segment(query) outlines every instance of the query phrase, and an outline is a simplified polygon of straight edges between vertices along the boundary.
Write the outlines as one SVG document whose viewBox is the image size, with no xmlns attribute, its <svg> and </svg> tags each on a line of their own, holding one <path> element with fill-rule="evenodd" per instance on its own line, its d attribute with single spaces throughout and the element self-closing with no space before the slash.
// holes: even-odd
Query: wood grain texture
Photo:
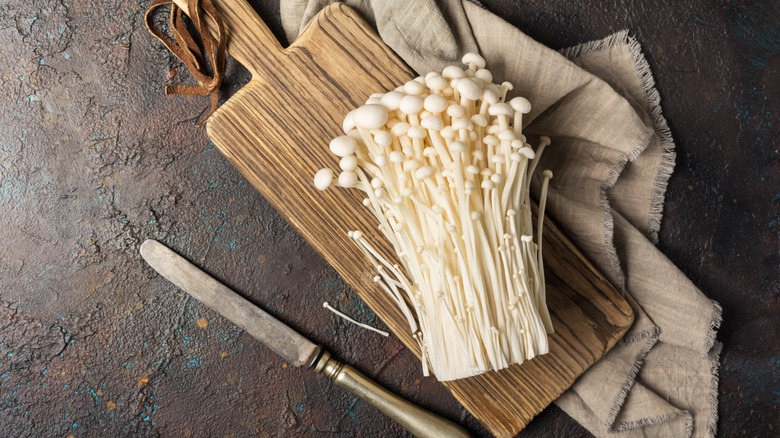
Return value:
<svg viewBox="0 0 780 438">
<path fill-rule="evenodd" d="M 378 223 L 363 205 L 359 190 L 330 189 L 322 193 L 314 188 L 311 178 L 320 167 L 338 168 L 337 158 L 327 149 L 330 139 L 341 134 L 341 123 L 347 112 L 362 104 L 371 93 L 389 90 L 417 76 L 354 11 L 337 3 L 324 9 L 289 48 L 283 49 L 244 0 L 215 0 L 228 30 L 228 51 L 253 73 L 252 80 L 217 110 L 207 122 L 207 133 L 217 148 L 312 246 L 321 254 L 406 346 L 420 356 L 404 318 L 389 297 L 372 282 L 373 268 L 346 232 L 360 229 L 387 259 L 397 259 L 377 228 Z M 545 220 L 545 250 L 547 297 L 556 333 L 550 337 L 550 353 L 501 371 L 446 383 L 456 398 L 497 437 L 515 436 L 528 422 L 572 384 L 577 377 L 615 345 L 634 320 L 632 310 L 618 292 L 593 268 L 550 220 Z"/>
</svg>

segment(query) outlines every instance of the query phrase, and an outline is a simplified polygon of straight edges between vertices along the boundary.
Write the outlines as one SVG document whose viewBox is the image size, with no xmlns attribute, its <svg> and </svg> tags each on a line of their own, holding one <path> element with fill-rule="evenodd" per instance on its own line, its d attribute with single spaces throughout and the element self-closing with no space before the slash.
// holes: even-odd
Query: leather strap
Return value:
<svg viewBox="0 0 780 438">
<path fill-rule="evenodd" d="M 184 23 L 184 11 L 171 0 L 155 0 L 146 11 L 144 21 L 149 32 L 160 41 L 185 65 L 199 85 L 187 85 L 181 84 L 165 86 L 165 94 L 211 96 L 211 107 L 209 112 L 196 126 L 201 126 L 219 106 L 219 92 L 226 65 L 226 36 L 223 22 L 219 13 L 210 0 L 188 0 L 188 8 L 193 25 L 201 37 L 205 53 L 205 57 Z M 172 39 L 154 26 L 152 19 L 152 13 L 156 8 L 170 3 L 169 27 L 174 39 Z M 217 35 L 212 34 L 206 22 L 205 16 L 210 17 L 216 25 Z M 209 75 L 206 69 L 206 60 L 213 66 L 213 75 Z"/>
</svg>

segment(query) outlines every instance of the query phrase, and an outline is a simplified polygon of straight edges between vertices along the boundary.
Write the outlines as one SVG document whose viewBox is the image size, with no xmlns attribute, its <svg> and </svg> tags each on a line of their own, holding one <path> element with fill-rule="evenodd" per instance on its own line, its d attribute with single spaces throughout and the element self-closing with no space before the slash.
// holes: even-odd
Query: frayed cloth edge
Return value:
<svg viewBox="0 0 780 438">
<path fill-rule="evenodd" d="M 669 126 L 662 113 L 660 95 L 655 86 L 655 81 L 648 63 L 642 51 L 641 46 L 635 37 L 628 35 L 627 30 L 624 35 L 631 55 L 634 61 L 634 66 L 642 87 L 648 113 L 652 119 L 655 131 L 659 138 L 662 151 L 655 178 L 652 185 L 651 204 L 648 222 L 648 237 L 654 244 L 658 244 L 659 234 L 662 218 L 666 191 L 669 179 L 674 170 L 676 157 L 676 149 Z"/>
<path fill-rule="evenodd" d="M 716 335 L 722 321 L 722 308 L 719 303 L 713 300 L 713 311 L 710 323 L 710 328 L 706 337 L 703 355 L 709 361 L 711 369 L 710 408 L 710 416 L 708 424 L 708 436 L 715 437 L 717 433 L 719 393 L 719 378 L 720 356 L 723 345 L 716 341 Z"/>
<path fill-rule="evenodd" d="M 604 426 L 611 431 L 618 431 L 626 429 L 618 429 L 627 423 L 614 424 L 617 416 L 622 408 L 626 398 L 630 390 L 635 383 L 636 377 L 644 362 L 645 357 L 658 341 L 661 331 L 660 327 L 652 327 L 641 332 L 632 335 L 630 339 L 621 340 L 622 343 L 631 343 L 641 339 L 646 338 L 645 344 L 637 355 L 634 363 L 629 371 L 619 392 L 610 409 L 609 415 L 605 420 Z"/>
<path fill-rule="evenodd" d="M 656 174 L 652 185 L 651 202 L 648 220 L 648 237 L 654 244 L 658 243 L 660 227 L 663 215 L 663 209 L 668 181 L 674 170 L 676 158 L 676 148 L 667 121 L 663 116 L 660 101 L 660 95 L 655 86 L 655 81 L 648 63 L 636 38 L 629 35 L 628 30 L 622 30 L 603 39 L 589 42 L 561 50 L 560 53 L 569 59 L 580 57 L 592 53 L 610 49 L 620 44 L 626 44 L 634 63 L 634 68 L 641 85 L 648 113 L 653 123 L 653 128 L 658 136 L 662 151 Z"/>
</svg>

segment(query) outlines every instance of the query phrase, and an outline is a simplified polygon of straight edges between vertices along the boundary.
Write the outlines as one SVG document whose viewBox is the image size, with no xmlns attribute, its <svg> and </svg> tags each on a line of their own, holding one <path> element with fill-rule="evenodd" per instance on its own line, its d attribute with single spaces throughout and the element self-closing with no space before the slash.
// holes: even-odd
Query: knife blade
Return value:
<svg viewBox="0 0 780 438">
<path fill-rule="evenodd" d="M 296 366 L 305 366 L 325 375 L 338 386 L 363 399 L 396 421 L 417 437 L 470 437 L 468 433 L 459 426 L 403 399 L 377 384 L 351 366 L 340 362 L 321 346 L 315 344 L 204 272 L 159 242 L 149 239 L 140 246 L 140 253 L 150 266 L 175 285 L 246 331 L 287 361 Z"/>
<path fill-rule="evenodd" d="M 147 240 L 141 245 L 140 252 L 149 265 L 164 277 L 196 299 L 248 332 L 288 362 L 296 366 L 311 365 L 321 352 L 321 348 L 219 282 L 162 244 L 154 240 Z"/>
</svg>

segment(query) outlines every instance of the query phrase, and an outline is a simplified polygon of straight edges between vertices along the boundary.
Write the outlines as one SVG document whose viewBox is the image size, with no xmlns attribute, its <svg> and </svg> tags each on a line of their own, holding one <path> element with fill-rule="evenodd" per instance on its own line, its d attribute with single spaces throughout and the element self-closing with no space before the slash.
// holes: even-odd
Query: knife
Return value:
<svg viewBox="0 0 780 438">
<path fill-rule="evenodd" d="M 140 253 L 150 266 L 176 286 L 246 331 L 291 364 L 309 368 L 330 378 L 335 384 L 367 402 L 397 422 L 414 435 L 421 438 L 446 437 L 470 437 L 468 433 L 459 426 L 403 399 L 377 384 L 351 366 L 340 362 L 321 346 L 313 343 L 306 338 L 216 280 L 156 240 L 147 240 L 140 246 Z"/>
</svg>

